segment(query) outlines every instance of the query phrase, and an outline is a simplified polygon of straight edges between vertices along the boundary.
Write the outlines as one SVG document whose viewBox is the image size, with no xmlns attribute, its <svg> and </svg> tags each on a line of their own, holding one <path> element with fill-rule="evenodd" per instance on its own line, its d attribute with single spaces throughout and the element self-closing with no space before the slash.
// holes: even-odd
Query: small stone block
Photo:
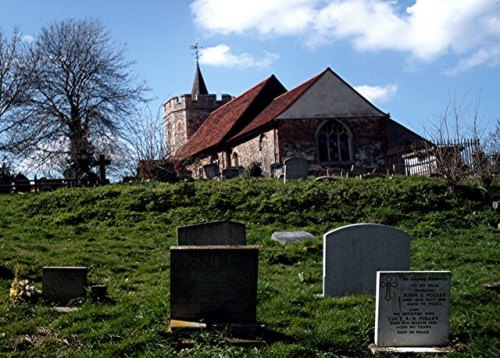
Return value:
<svg viewBox="0 0 500 358">
<path fill-rule="evenodd" d="M 87 280 L 87 275 L 88 271 L 87 267 L 75 267 L 53 266 L 43 267 L 42 284 L 42 289 L 43 297 L 47 300 L 53 302 L 64 304 L 72 299 L 86 296 Z"/>
<path fill-rule="evenodd" d="M 315 236 L 308 232 L 302 231 L 285 231 L 283 232 L 274 232 L 272 235 L 272 240 L 276 241 L 282 244 L 285 244 L 295 242 L 299 242 L 307 240 L 315 240 L 316 238 Z"/>
</svg>

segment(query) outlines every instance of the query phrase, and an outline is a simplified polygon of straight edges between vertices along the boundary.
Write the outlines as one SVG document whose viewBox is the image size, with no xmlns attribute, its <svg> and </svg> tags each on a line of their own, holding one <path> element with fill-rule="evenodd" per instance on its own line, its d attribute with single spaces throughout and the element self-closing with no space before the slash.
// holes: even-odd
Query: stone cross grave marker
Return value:
<svg viewBox="0 0 500 358">
<path fill-rule="evenodd" d="M 284 182 L 289 180 L 300 179 L 306 179 L 308 175 L 309 165 L 305 159 L 299 158 L 290 158 L 284 161 Z"/>
<path fill-rule="evenodd" d="M 244 224 L 231 221 L 214 221 L 199 224 L 178 227 L 177 231 L 178 243 L 179 246 L 188 245 L 240 245 L 246 245 L 246 229 Z"/>
<path fill-rule="evenodd" d="M 376 285 L 376 271 L 404 271 L 409 270 L 410 254 L 410 236 L 401 230 L 390 226 L 375 224 L 352 224 L 331 231 L 323 235 L 323 295 L 338 297 L 351 294 L 375 293 Z"/>
<path fill-rule="evenodd" d="M 176 327 L 184 327 L 187 325 L 178 322 L 204 322 L 210 324 L 255 324 L 256 320 L 258 263 L 258 246 L 172 246 L 170 250 L 171 265 L 170 270 L 170 326 L 173 331 Z"/>
<path fill-rule="evenodd" d="M 388 351 L 415 352 L 443 352 L 443 347 L 448 346 L 449 329 L 450 291 L 451 273 L 447 271 L 379 271 L 377 275 L 376 309 L 375 316 L 375 345 L 370 346 L 373 352 Z"/>
<path fill-rule="evenodd" d="M 48 266 L 43 267 L 42 276 L 42 291 L 43 297 L 49 301 L 61 304 L 66 304 L 71 299 L 82 297 L 86 295 L 88 268 L 84 267 Z"/>
</svg>

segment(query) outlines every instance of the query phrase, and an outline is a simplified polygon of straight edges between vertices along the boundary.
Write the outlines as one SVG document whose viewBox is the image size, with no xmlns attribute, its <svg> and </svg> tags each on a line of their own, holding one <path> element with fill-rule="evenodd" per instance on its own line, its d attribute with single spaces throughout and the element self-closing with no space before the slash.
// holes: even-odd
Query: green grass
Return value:
<svg viewBox="0 0 500 358">
<path fill-rule="evenodd" d="M 221 182 L 205 181 L 164 184 L 120 185 L 89 189 L 66 189 L 50 193 L 0 196 L 0 266 L 9 269 L 20 265 L 20 278 L 28 279 L 41 289 L 41 267 L 51 265 L 88 266 L 90 284 L 106 284 L 113 302 L 97 304 L 85 298 L 72 303 L 81 310 L 63 315 L 56 313 L 45 302 L 12 304 L 9 300 L 10 277 L 0 277 L 0 356 L 112 357 L 123 356 L 235 357 L 239 356 L 290 357 L 369 356 L 367 345 L 373 341 L 375 300 L 373 296 L 363 295 L 340 298 L 317 298 L 322 291 L 322 241 L 282 246 L 270 240 L 272 232 L 297 229 L 309 231 L 320 238 L 325 232 L 345 224 L 361 222 L 381 223 L 399 227 L 411 234 L 411 270 L 452 270 L 450 339 L 455 352 L 447 356 L 499 357 L 500 353 L 499 295 L 485 290 L 484 283 L 500 282 L 500 235 L 496 227 L 500 216 L 491 209 L 489 196 L 467 185 L 451 192 L 438 180 L 394 177 L 368 180 L 349 179 L 332 182 L 301 181 L 284 184 L 275 180 L 238 179 Z M 251 347 L 227 344 L 224 333 L 202 333 L 195 336 L 193 345 L 185 346 L 166 332 L 169 309 L 169 247 L 176 244 L 176 226 L 218 219 L 233 219 L 247 225 L 247 243 L 260 245 L 257 319 L 265 327 L 260 343 Z"/>
</svg>

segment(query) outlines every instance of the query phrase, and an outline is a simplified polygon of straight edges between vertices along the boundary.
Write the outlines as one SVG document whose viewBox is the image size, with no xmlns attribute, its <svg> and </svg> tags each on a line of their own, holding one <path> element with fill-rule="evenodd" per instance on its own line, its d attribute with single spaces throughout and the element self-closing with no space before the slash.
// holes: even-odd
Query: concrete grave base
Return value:
<svg viewBox="0 0 500 358">
<path fill-rule="evenodd" d="M 412 353 L 429 353 L 440 354 L 453 352 L 452 351 L 451 347 L 379 347 L 374 344 L 370 344 L 368 347 L 373 355 L 382 354 L 388 354 L 399 353 L 403 354 Z"/>
<path fill-rule="evenodd" d="M 193 322 L 189 321 L 177 320 L 172 319 L 169 323 L 168 331 L 171 333 L 184 334 L 190 334 L 206 330 L 221 331 L 225 330 L 229 333 L 232 334 L 259 335 L 263 326 L 256 323 L 242 323 L 220 324 L 209 324 L 201 322 Z"/>
</svg>

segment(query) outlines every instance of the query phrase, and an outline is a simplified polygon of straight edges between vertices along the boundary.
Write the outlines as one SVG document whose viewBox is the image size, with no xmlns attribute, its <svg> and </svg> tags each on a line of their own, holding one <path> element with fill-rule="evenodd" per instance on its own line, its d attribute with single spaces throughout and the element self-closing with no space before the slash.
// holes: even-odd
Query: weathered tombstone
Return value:
<svg viewBox="0 0 500 358">
<path fill-rule="evenodd" d="M 285 244 L 294 242 L 298 242 L 308 240 L 315 240 L 316 238 L 315 236 L 308 232 L 302 231 L 286 231 L 284 232 L 274 232 L 272 235 L 272 240 L 276 241 L 282 244 Z"/>
<path fill-rule="evenodd" d="M 204 245 L 246 245 L 246 229 L 244 224 L 231 221 L 216 221 L 179 227 L 177 228 L 178 246 L 187 245 Z"/>
<path fill-rule="evenodd" d="M 375 293 L 376 271 L 409 271 L 410 253 L 410 236 L 401 230 L 390 226 L 375 224 L 354 224 L 338 228 L 323 235 L 323 295 L 338 297 L 351 294 Z"/>
<path fill-rule="evenodd" d="M 217 164 L 209 164 L 203 166 L 203 170 L 206 178 L 211 179 L 215 178 L 220 176 L 220 172 L 219 167 Z"/>
<path fill-rule="evenodd" d="M 55 302 L 61 304 L 65 304 L 71 299 L 82 297 L 86 296 L 87 282 L 87 275 L 88 271 L 87 267 L 47 266 L 49 267 L 43 267 L 42 284 L 42 291 L 43 297 L 49 301 Z"/>
<path fill-rule="evenodd" d="M 20 173 L 15 176 L 14 180 L 15 192 L 30 192 L 31 190 L 31 185 L 29 179 L 24 175 Z"/>
<path fill-rule="evenodd" d="M 375 323 L 375 344 L 370 346 L 373 352 L 395 351 L 408 352 L 442 352 L 448 350 L 450 299 L 450 291 L 451 273 L 447 271 L 382 271 L 377 273 L 377 281 Z"/>
<path fill-rule="evenodd" d="M 299 158 L 290 158 L 284 161 L 284 181 L 292 180 L 297 179 L 306 179 L 308 175 L 309 165 L 305 159 Z"/>
<path fill-rule="evenodd" d="M 235 178 L 236 177 L 240 175 L 240 169 L 237 167 L 231 167 L 224 169 L 222 173 L 224 178 L 227 179 Z"/>
<path fill-rule="evenodd" d="M 185 327 L 188 322 L 202 322 L 210 324 L 255 324 L 256 320 L 258 263 L 258 246 L 175 246 L 170 248 L 170 257 L 171 261 L 170 270 L 170 328 L 174 330 L 180 327 Z"/>
</svg>

